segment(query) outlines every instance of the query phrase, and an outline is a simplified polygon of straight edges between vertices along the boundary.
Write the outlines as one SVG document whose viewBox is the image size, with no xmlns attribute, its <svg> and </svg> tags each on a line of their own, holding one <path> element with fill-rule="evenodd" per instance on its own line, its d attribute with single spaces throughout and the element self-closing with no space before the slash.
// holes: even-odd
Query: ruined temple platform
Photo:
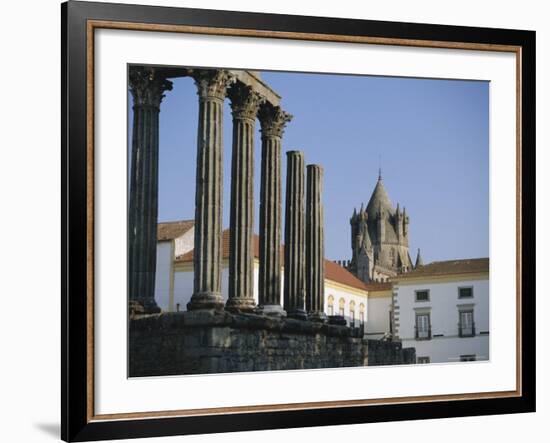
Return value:
<svg viewBox="0 0 550 443">
<path fill-rule="evenodd" d="M 414 349 L 402 349 L 401 343 L 365 339 L 358 336 L 358 330 L 344 326 L 286 318 L 280 318 L 251 314 L 235 314 L 224 311 L 200 310 L 142 316 L 130 320 L 129 339 L 129 373 L 130 377 L 217 373 L 350 367 L 387 364 L 406 364 L 415 362 Z"/>
</svg>

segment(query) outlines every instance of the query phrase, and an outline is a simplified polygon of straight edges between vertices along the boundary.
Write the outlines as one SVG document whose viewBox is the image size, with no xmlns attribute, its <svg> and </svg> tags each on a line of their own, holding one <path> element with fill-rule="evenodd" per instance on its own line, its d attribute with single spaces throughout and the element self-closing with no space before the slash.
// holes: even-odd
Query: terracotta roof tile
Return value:
<svg viewBox="0 0 550 443">
<path fill-rule="evenodd" d="M 325 278 L 348 286 L 363 290 L 367 290 L 365 283 L 357 278 L 346 269 L 334 262 L 325 259 Z"/>
<path fill-rule="evenodd" d="M 482 273 L 489 272 L 489 258 L 477 258 L 475 259 L 463 259 L 443 261 L 438 261 L 427 264 L 407 273 L 401 274 L 394 279 L 399 280 L 410 278 L 446 275 L 476 273 Z"/>
<path fill-rule="evenodd" d="M 337 264 L 329 260 L 325 260 L 325 278 L 329 280 L 355 288 L 363 290 L 367 290 L 365 284 L 344 268 Z M 222 259 L 229 259 L 230 241 L 229 229 L 223 231 L 222 236 Z M 194 251 L 192 250 L 176 258 L 176 262 L 192 262 L 193 260 Z M 259 259 L 259 236 L 255 234 L 253 239 L 254 257 Z M 281 246 L 281 264 L 284 265 L 284 246 Z"/>
<path fill-rule="evenodd" d="M 183 220 L 179 221 L 158 223 L 157 230 L 157 241 L 162 241 L 171 240 L 181 236 L 191 229 L 194 225 L 194 220 Z"/>
</svg>

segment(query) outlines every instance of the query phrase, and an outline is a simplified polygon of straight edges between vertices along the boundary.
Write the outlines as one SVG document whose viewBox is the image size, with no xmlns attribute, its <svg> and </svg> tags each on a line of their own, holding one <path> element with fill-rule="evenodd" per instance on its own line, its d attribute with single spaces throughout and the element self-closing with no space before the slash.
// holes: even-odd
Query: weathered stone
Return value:
<svg viewBox="0 0 550 443">
<path fill-rule="evenodd" d="M 160 105 L 165 91 L 172 89 L 172 83 L 152 68 L 131 67 L 129 73 L 129 84 L 133 99 L 133 128 L 130 176 L 130 192 L 128 218 L 128 277 L 129 299 L 143 306 L 141 313 L 160 312 L 154 298 L 154 291 L 156 264 L 158 197 L 159 118 Z M 134 305 L 134 312 L 140 311 Z"/>
<path fill-rule="evenodd" d="M 380 170 L 377 184 L 365 209 L 363 204 L 358 212 L 355 208 L 350 221 L 351 229 L 352 259 L 347 265 L 347 269 L 363 281 L 368 282 L 375 280 L 385 280 L 403 272 L 409 272 L 413 267 L 409 253 L 409 218 L 405 209 L 401 210 L 399 204 L 394 208 L 385 189 Z"/>
<path fill-rule="evenodd" d="M 254 212 L 253 199 L 254 169 L 254 131 L 255 121 L 260 104 L 265 100 L 248 86 L 238 83 L 231 88 L 229 94 L 231 101 L 233 120 L 233 139 L 231 181 L 230 225 L 229 289 L 228 300 L 226 304 L 226 309 L 234 311 L 252 311 L 255 307 L 253 280 L 253 216 Z"/>
<path fill-rule="evenodd" d="M 285 230 L 285 246 L 284 287 L 284 308 L 288 316 L 303 319 L 307 318 L 305 307 L 305 236 L 304 213 L 304 154 L 299 151 L 288 151 L 287 156 Z"/>
<path fill-rule="evenodd" d="M 192 73 L 198 90 L 199 102 L 199 122 L 198 127 L 195 214 L 194 269 L 194 292 L 187 306 L 187 310 L 208 309 L 223 309 L 223 302 L 221 291 L 222 222 L 222 168 L 223 144 L 222 140 L 223 128 L 223 103 L 228 88 L 234 81 L 234 77 L 224 70 L 197 70 Z"/>
<path fill-rule="evenodd" d="M 347 322 L 344 316 L 338 315 L 334 315 L 332 316 L 328 316 L 328 320 L 330 324 L 335 325 L 345 325 L 348 323 Z"/>
<path fill-rule="evenodd" d="M 324 211 L 322 201 L 323 171 L 322 167 L 318 165 L 307 165 L 307 172 L 306 224 L 306 308 L 310 319 L 314 321 L 326 321 L 326 315 L 324 312 Z"/>
<path fill-rule="evenodd" d="M 271 318 L 249 314 L 217 314 L 213 311 L 194 311 L 189 317 L 196 322 L 183 322 L 176 312 L 134 319 L 130 321 L 130 376 L 143 376 L 211 373 L 345 367 L 373 365 L 415 363 L 415 349 L 402 349 L 400 342 L 385 342 L 377 340 L 367 340 L 353 336 L 351 328 L 284 318 Z"/>
<path fill-rule="evenodd" d="M 260 108 L 259 115 L 262 137 L 262 154 L 260 204 L 260 257 L 259 280 L 259 312 L 266 315 L 286 315 L 281 305 L 280 275 L 281 271 L 281 255 L 280 251 L 281 237 L 281 139 L 286 123 L 293 118 L 279 107 L 275 107 L 269 104 L 263 104 Z"/>
</svg>

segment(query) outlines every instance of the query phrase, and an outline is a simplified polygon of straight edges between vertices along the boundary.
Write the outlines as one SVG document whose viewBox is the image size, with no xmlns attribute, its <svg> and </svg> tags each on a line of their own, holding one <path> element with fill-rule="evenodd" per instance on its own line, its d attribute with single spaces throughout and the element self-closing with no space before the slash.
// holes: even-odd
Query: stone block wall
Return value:
<svg viewBox="0 0 550 443">
<path fill-rule="evenodd" d="M 391 342 L 372 339 L 368 339 L 367 341 L 368 366 L 394 365 L 397 364 L 416 364 L 416 355 L 415 348 L 402 348 L 401 342 L 397 341 Z"/>
<path fill-rule="evenodd" d="M 144 316 L 130 320 L 129 343 L 129 373 L 130 377 L 171 375 L 260 371 L 365 366 L 371 364 L 398 364 L 411 362 L 411 350 L 401 350 L 401 343 L 379 342 L 356 337 L 354 331 L 347 327 L 286 318 L 280 319 L 250 314 L 233 314 L 226 312 L 204 311 L 191 311 Z M 412 349 L 412 362 L 414 362 L 414 349 Z"/>
</svg>

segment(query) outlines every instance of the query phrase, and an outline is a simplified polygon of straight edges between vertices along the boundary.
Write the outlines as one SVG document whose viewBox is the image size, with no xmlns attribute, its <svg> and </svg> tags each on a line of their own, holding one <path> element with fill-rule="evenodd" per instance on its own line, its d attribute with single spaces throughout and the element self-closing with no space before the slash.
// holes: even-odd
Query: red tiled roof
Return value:
<svg viewBox="0 0 550 443">
<path fill-rule="evenodd" d="M 346 269 L 336 263 L 325 259 L 325 278 L 348 286 L 363 290 L 367 290 L 365 283 L 357 278 Z"/>
<path fill-rule="evenodd" d="M 394 279 L 399 280 L 410 278 L 447 275 L 489 272 L 489 258 L 478 258 L 474 259 L 463 259 L 433 262 L 419 267 L 412 271 L 402 274 Z"/>
<path fill-rule="evenodd" d="M 325 278 L 329 280 L 355 288 L 363 290 L 367 290 L 365 283 L 360 280 L 344 268 L 337 264 L 329 260 L 325 260 Z M 229 259 L 230 241 L 229 229 L 223 231 L 222 236 L 222 259 Z M 193 260 L 194 251 L 192 250 L 176 258 L 176 262 L 192 262 Z M 259 258 L 259 235 L 253 235 L 253 243 L 254 257 Z M 281 264 L 284 265 L 284 246 L 281 246 Z"/>
<path fill-rule="evenodd" d="M 194 225 L 194 220 L 180 220 L 182 221 L 167 222 L 159 223 L 157 227 L 157 241 L 162 241 L 171 240 L 181 236 L 191 229 Z"/>
</svg>

